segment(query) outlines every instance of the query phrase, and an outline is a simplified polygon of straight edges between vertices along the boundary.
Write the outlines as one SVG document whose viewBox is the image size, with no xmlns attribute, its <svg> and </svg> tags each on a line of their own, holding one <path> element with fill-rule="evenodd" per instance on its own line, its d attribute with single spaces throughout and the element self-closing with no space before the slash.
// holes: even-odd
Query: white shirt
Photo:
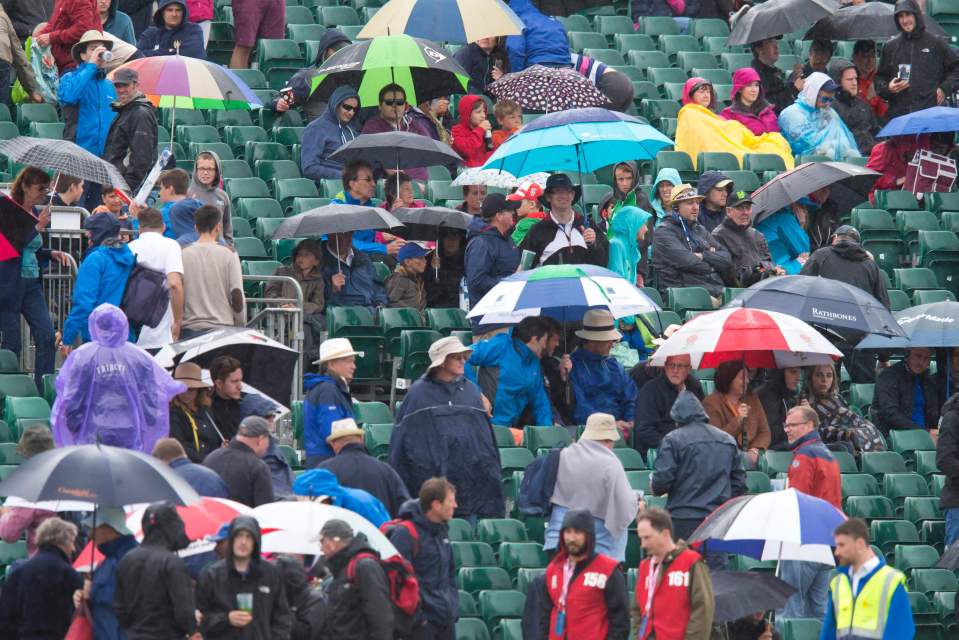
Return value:
<svg viewBox="0 0 959 640">
<path fill-rule="evenodd" d="M 880 562 L 879 558 L 877 556 L 873 556 L 873 558 L 865 562 L 858 570 L 851 573 L 853 595 L 858 594 L 858 589 L 860 580 L 877 568 Z"/>
<path fill-rule="evenodd" d="M 159 233 L 147 231 L 141 233 L 139 237 L 128 244 L 130 250 L 136 255 L 138 263 L 146 267 L 165 274 L 176 273 L 183 274 L 182 254 L 180 245 L 174 240 L 166 237 Z M 173 320 L 172 307 L 168 308 L 158 327 L 143 327 L 140 333 L 137 345 L 145 349 L 152 349 L 164 347 L 172 342 L 172 324 Z"/>
</svg>

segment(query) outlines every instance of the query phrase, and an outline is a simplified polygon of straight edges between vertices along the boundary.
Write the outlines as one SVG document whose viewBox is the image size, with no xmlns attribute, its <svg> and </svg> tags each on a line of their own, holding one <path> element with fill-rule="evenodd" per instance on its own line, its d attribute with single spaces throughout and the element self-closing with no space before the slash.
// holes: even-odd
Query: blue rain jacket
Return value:
<svg viewBox="0 0 959 640">
<path fill-rule="evenodd" d="M 802 253 L 811 251 L 809 238 L 791 210 L 786 208 L 762 220 L 755 228 L 761 232 L 767 241 L 771 256 L 776 265 L 781 267 L 790 275 L 795 275 L 799 273 L 802 267 L 797 257 Z"/>
<path fill-rule="evenodd" d="M 342 146 L 354 140 L 359 134 L 357 129 L 351 122 L 344 125 L 340 122 L 337 112 L 339 105 L 351 98 L 359 99 L 356 90 L 349 86 L 343 84 L 332 93 L 324 114 L 310 122 L 303 133 L 301 153 L 302 172 L 304 176 L 318 182 L 326 178 L 341 178 L 344 164 L 328 157 Z M 356 234 L 365 232 L 354 232 L 354 245 Z"/>
<path fill-rule="evenodd" d="M 544 382 L 540 359 L 521 341 L 513 339 L 511 333 L 499 334 L 489 339 L 473 345 L 473 351 L 467 364 L 466 375 L 472 382 L 476 382 L 474 367 L 497 367 L 499 371 L 495 402 L 491 397 L 494 407 L 492 424 L 511 427 L 523 427 L 518 422 L 527 406 L 532 410 L 535 425 L 545 426 L 553 424 L 552 411 Z"/>
<path fill-rule="evenodd" d="M 574 365 L 569 377 L 576 399 L 576 405 L 573 416 L 574 424 L 585 424 L 589 415 L 599 412 L 613 415 L 616 420 L 633 421 L 637 391 L 634 383 L 621 364 L 613 357 L 603 357 L 580 348 L 573 351 L 570 357 Z"/>
<path fill-rule="evenodd" d="M 794 103 L 783 110 L 779 116 L 779 128 L 796 156 L 811 154 L 828 156 L 831 160 L 839 161 L 847 157 L 861 157 L 855 138 L 836 111 L 832 107 L 816 108 L 817 98 L 822 86 L 831 79 L 825 74 L 816 71 L 806 78 L 804 87 Z"/>
<path fill-rule="evenodd" d="M 294 494 L 312 496 L 329 496 L 332 500 L 334 505 L 357 513 L 377 527 L 388 521 L 390 517 L 382 502 L 368 492 L 340 485 L 335 475 L 327 469 L 312 469 L 301 474 L 295 481 L 293 485 Z"/>
<path fill-rule="evenodd" d="M 98 550 L 105 555 L 105 560 L 97 566 L 93 574 L 91 590 L 90 611 L 92 619 L 94 637 L 98 640 L 126 640 L 127 636 L 120 628 L 114 608 L 114 597 L 117 580 L 117 569 L 120 562 L 127 553 L 139 545 L 133 535 L 123 535 L 116 539 L 98 546 Z"/>
<path fill-rule="evenodd" d="M 62 340 L 64 344 L 72 345 L 78 336 L 85 342 L 90 342 L 91 336 L 88 320 L 95 307 L 103 303 L 120 306 L 127 281 L 135 263 L 135 257 L 126 244 L 112 244 L 108 241 L 90 252 L 80 265 L 74 287 L 71 310 L 64 324 Z M 130 342 L 137 339 L 131 330 L 129 336 Z"/>
<path fill-rule="evenodd" d="M 113 84 L 106 78 L 106 74 L 94 64 L 88 62 L 80 65 L 60 78 L 58 97 L 61 104 L 69 106 L 75 106 L 79 109 L 75 138 L 75 143 L 98 157 L 103 155 L 105 142 L 111 125 L 117 114 L 110 105 L 117 99 Z"/>
<path fill-rule="evenodd" d="M 304 437 L 306 456 L 334 456 L 334 452 L 325 439 L 330 435 L 332 422 L 347 418 L 353 418 L 352 400 L 347 385 L 340 379 L 336 379 L 326 375 L 312 376 L 304 382 L 308 392 L 304 402 Z"/>
<path fill-rule="evenodd" d="M 521 36 L 508 36 L 506 40 L 511 72 L 517 72 L 536 64 L 571 67 L 571 59 L 565 27 L 555 18 L 543 14 L 529 0 L 511 0 L 509 5 L 525 25 Z"/>
</svg>

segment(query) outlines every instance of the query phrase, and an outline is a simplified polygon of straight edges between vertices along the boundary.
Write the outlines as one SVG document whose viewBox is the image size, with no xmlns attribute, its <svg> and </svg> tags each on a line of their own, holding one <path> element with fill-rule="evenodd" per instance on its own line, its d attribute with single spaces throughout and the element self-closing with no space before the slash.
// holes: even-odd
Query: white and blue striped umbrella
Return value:
<svg viewBox="0 0 959 640">
<path fill-rule="evenodd" d="M 826 501 L 793 489 L 738 497 L 728 501 L 714 511 L 692 534 L 690 543 L 705 542 L 707 551 L 745 555 L 761 560 L 803 560 L 834 566 L 835 562 L 832 550 L 834 543 L 833 531 L 847 518 L 842 512 Z"/>
</svg>

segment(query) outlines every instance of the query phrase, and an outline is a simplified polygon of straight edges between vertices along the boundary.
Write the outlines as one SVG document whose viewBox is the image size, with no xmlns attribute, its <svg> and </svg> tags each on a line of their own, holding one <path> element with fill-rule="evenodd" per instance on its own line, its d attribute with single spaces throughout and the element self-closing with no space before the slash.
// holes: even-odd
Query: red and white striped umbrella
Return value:
<svg viewBox="0 0 959 640">
<path fill-rule="evenodd" d="M 651 360 L 651 366 L 664 366 L 667 356 L 689 354 L 693 368 L 713 368 L 726 360 L 744 361 L 749 368 L 777 368 L 831 364 L 842 357 L 841 353 L 825 338 L 807 323 L 782 313 L 750 308 L 730 308 L 699 315 L 682 326 L 656 350 Z"/>
</svg>

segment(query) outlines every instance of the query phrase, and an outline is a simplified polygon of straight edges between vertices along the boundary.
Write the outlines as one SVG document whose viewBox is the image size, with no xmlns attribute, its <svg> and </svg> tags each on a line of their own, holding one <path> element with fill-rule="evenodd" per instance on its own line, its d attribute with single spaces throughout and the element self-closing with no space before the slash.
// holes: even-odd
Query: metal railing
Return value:
<svg viewBox="0 0 959 640">
<path fill-rule="evenodd" d="M 266 275 L 243 275 L 244 283 L 255 283 L 263 285 L 276 282 L 291 285 L 296 297 L 288 298 L 246 297 L 247 313 L 246 326 L 262 333 L 268 337 L 289 347 L 298 353 L 297 363 L 294 372 L 291 401 L 302 400 L 303 386 L 303 354 L 305 338 L 304 334 L 303 293 L 298 280 L 288 276 Z"/>
</svg>

